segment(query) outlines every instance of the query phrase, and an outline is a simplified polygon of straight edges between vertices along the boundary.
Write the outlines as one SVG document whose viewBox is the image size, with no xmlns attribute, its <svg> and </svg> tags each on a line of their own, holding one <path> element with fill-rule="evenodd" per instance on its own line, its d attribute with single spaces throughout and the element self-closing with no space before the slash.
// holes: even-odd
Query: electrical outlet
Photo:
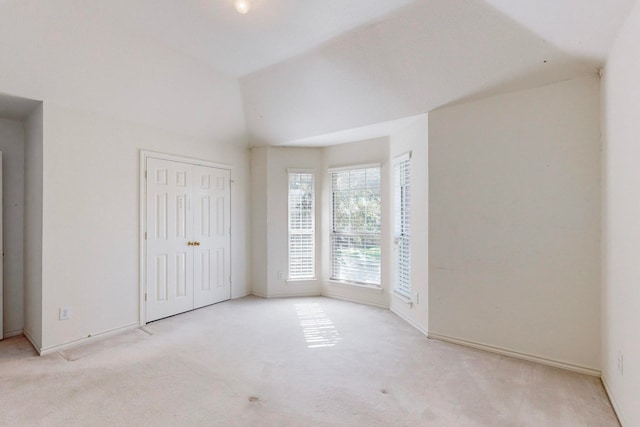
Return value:
<svg viewBox="0 0 640 427">
<path fill-rule="evenodd" d="M 59 320 L 66 320 L 71 318 L 71 307 L 67 306 L 63 306 L 65 307 L 60 307 L 59 312 Z"/>
<path fill-rule="evenodd" d="M 415 297 L 415 303 L 418 305 L 420 301 L 420 296 L 419 292 L 416 292 Z"/>
<path fill-rule="evenodd" d="M 278 271 L 277 276 L 278 276 L 278 280 L 284 280 L 284 272 L 282 271 Z"/>
<path fill-rule="evenodd" d="M 623 376 L 624 370 L 624 363 L 623 354 L 622 352 L 618 352 L 617 359 L 617 365 L 618 373 L 622 376 Z"/>
</svg>

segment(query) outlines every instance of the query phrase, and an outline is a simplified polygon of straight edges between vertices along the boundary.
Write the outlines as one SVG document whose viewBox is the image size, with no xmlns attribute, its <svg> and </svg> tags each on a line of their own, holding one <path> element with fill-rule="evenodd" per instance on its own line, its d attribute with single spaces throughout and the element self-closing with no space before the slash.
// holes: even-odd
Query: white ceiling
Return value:
<svg viewBox="0 0 640 427">
<path fill-rule="evenodd" d="M 637 0 L 483 0 L 490 5 L 567 53 L 601 62 L 605 60 L 609 50 L 621 25 Z"/>
<path fill-rule="evenodd" d="M 425 113 L 442 105 L 476 96 L 540 85 L 592 72 L 605 62 L 607 53 L 626 15 L 639 0 L 252 0 L 253 10 L 247 15 L 238 14 L 229 0 L 0 0 L 0 91 L 118 117 L 200 137 L 243 140 L 248 131 L 253 143 L 279 144 L 303 140 L 313 145 L 321 142 L 314 136 L 330 134 L 337 142 L 352 137 L 338 132 Z"/>
<path fill-rule="evenodd" d="M 241 15 L 233 9 L 233 0 L 107 0 L 76 2 L 79 10 L 105 19 L 129 32 L 149 38 L 197 58 L 229 76 L 243 76 L 298 55 L 351 30 L 383 19 L 386 15 L 412 3 L 429 3 L 435 0 L 252 0 L 253 7 L 249 14 Z M 451 0 L 463 7 L 470 2 L 483 3 L 497 10 L 567 53 L 602 62 L 625 16 L 636 0 Z"/>
<path fill-rule="evenodd" d="M 383 122 L 372 125 L 345 130 L 323 135 L 306 138 L 292 141 L 282 144 L 286 146 L 309 147 L 322 147 L 347 143 L 355 141 L 363 141 L 386 136 L 391 135 L 407 127 L 426 115 L 419 115 Z"/>
<path fill-rule="evenodd" d="M 237 14 L 233 6 L 233 0 L 105 0 L 79 3 L 80 7 L 89 13 L 98 14 L 127 30 L 150 38 L 200 59 L 216 69 L 231 76 L 241 76 L 293 57 L 351 29 L 379 20 L 385 15 L 417 0 L 252 0 L 252 10 L 246 15 Z"/>
<path fill-rule="evenodd" d="M 543 9 L 556 11 L 564 25 L 548 31 L 545 36 L 527 27 L 545 20 L 544 13 L 525 15 L 527 26 L 482 0 L 424 0 L 408 5 L 381 22 L 352 31 L 290 60 L 241 78 L 247 124 L 253 145 L 311 144 L 316 145 L 326 138 L 318 135 L 330 135 L 425 113 L 446 105 L 518 90 L 528 89 L 588 75 L 595 77 L 597 70 L 604 62 L 608 48 L 625 16 L 604 18 L 605 11 L 595 4 L 592 10 L 601 10 L 603 22 L 616 19 L 617 25 L 607 24 L 607 40 L 600 42 L 590 55 L 580 54 L 579 47 L 589 40 L 601 40 L 585 25 L 572 26 L 573 20 L 564 7 L 553 7 L 548 0 L 539 0 Z M 580 36 L 560 48 L 560 38 L 551 41 L 548 36 L 568 34 L 565 27 L 573 28 Z M 594 30 L 606 26 L 593 18 L 589 23 Z M 520 7 L 533 4 L 528 0 L 518 0 Z M 572 0 L 562 0 L 563 5 L 577 3 Z M 628 0 L 617 0 L 620 6 Z"/>
</svg>

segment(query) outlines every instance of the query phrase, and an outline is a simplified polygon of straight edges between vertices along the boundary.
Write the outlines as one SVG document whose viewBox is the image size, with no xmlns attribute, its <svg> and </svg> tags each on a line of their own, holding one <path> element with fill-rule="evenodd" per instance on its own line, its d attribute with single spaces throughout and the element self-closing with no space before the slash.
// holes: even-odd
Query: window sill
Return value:
<svg viewBox="0 0 640 427">
<path fill-rule="evenodd" d="M 301 285 L 313 283 L 317 282 L 317 278 L 315 277 L 311 277 L 313 278 L 297 279 L 287 279 L 286 282 L 287 284 L 296 285 Z"/>
<path fill-rule="evenodd" d="M 363 283 L 349 282 L 329 279 L 331 280 L 327 281 L 331 284 L 340 285 L 344 287 L 350 287 L 362 289 L 382 293 L 383 289 L 380 285 L 362 284 Z"/>
</svg>

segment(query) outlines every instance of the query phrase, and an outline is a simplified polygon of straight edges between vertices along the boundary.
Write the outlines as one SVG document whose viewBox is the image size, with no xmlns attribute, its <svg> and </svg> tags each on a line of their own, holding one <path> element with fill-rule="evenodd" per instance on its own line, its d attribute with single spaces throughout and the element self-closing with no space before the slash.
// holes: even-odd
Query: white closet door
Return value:
<svg viewBox="0 0 640 427">
<path fill-rule="evenodd" d="M 147 289 L 146 320 L 151 321 L 193 309 L 194 305 L 193 280 L 193 247 L 187 244 L 193 240 L 193 217 L 190 207 L 193 182 L 193 165 L 152 158 L 147 158 L 147 192 L 146 196 L 147 244 L 146 270 L 147 276 Z"/>
<path fill-rule="evenodd" d="M 223 301 L 231 298 L 230 253 L 230 171 L 211 167 L 195 166 L 194 205 L 194 238 L 198 245 L 194 247 L 194 282 L 195 308 L 201 307 Z"/>
</svg>

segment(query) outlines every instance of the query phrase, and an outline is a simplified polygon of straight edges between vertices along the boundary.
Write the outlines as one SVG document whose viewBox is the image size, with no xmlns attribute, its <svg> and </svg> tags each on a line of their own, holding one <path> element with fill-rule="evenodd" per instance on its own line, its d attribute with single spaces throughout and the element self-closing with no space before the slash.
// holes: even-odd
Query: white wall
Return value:
<svg viewBox="0 0 640 427">
<path fill-rule="evenodd" d="M 429 257 L 429 333 L 546 359 L 597 372 L 600 368 L 600 156 L 599 79 L 592 76 L 433 111 L 429 115 L 429 234 L 430 238 Z"/>
<path fill-rule="evenodd" d="M 241 82 L 252 144 L 268 143 L 277 145 L 296 140 L 421 114 L 449 103 L 480 94 L 495 93 L 537 86 L 593 72 L 597 65 L 571 56 L 481 1 L 453 0 L 431 0 L 415 2 L 380 22 L 357 29 L 324 44 L 304 54 L 242 78 Z"/>
<path fill-rule="evenodd" d="M 269 147 L 253 147 L 250 154 L 251 196 L 251 288 L 252 294 L 263 297 L 268 297 L 268 263 L 269 255 L 267 235 L 268 233 L 268 169 Z"/>
<path fill-rule="evenodd" d="M 640 36 L 640 3 L 638 3 L 621 31 L 608 59 L 602 84 L 603 134 L 604 141 L 603 160 L 603 254 L 602 277 L 603 281 L 602 304 L 602 372 L 611 398 L 624 426 L 640 426 L 640 338 L 639 332 L 640 318 L 640 264 L 639 260 L 640 246 L 640 169 L 638 160 L 640 156 L 640 80 L 640 52 L 637 47 Z M 623 369 L 621 373 L 618 368 L 618 355 L 622 355 Z"/>
<path fill-rule="evenodd" d="M 283 148 L 273 147 L 269 149 L 268 184 L 268 225 L 267 236 L 269 259 L 267 278 L 269 296 L 320 295 L 320 280 L 298 281 L 287 281 L 288 267 L 288 176 L 287 169 L 306 169 L 314 171 L 316 210 L 316 274 L 318 278 L 321 273 L 320 258 L 323 248 L 321 244 L 320 215 L 322 209 L 321 198 L 322 179 L 325 175 L 322 169 L 322 150 L 314 148 Z M 280 278 L 280 274 L 284 275 L 284 279 Z"/>
<path fill-rule="evenodd" d="M 139 261 L 139 150 L 143 149 L 225 163 L 232 166 L 232 296 L 236 298 L 249 294 L 248 271 L 248 181 L 249 151 L 236 141 L 222 141 L 218 144 L 207 139 L 196 139 L 118 120 L 45 103 L 43 265 L 42 348 L 46 351 L 58 345 L 138 323 L 139 292 L 138 273 Z M 72 306 L 72 318 L 64 321 L 57 320 L 60 306 Z"/>
<path fill-rule="evenodd" d="M 320 256 L 322 249 L 320 239 L 321 190 L 324 174 L 322 168 L 322 149 L 312 148 L 256 147 L 252 149 L 252 194 L 253 206 L 252 227 L 253 274 L 252 291 L 256 296 L 271 297 L 320 295 L 321 291 L 319 278 L 321 273 Z M 316 280 L 288 281 L 288 169 L 303 169 L 315 172 L 316 215 Z"/>
<path fill-rule="evenodd" d="M 43 151 L 44 137 L 43 133 L 44 113 L 43 105 L 40 105 L 27 119 L 25 123 L 24 186 L 24 333 L 38 350 L 42 347 L 42 282 L 43 215 Z"/>
<path fill-rule="evenodd" d="M 194 58 L 110 24 L 76 0 L 30 0 L 22 2 L 3 2 L 0 17 L 0 92 L 44 101 L 44 136 L 33 119 L 26 152 L 25 295 L 25 329 L 39 349 L 47 349 L 82 338 L 136 323 L 138 306 L 138 170 L 139 148 L 206 159 L 233 165 L 232 289 L 234 298 L 248 293 L 248 163 L 247 140 L 242 100 L 238 80 L 222 74 Z M 63 305 L 72 306 L 73 319 L 62 322 L 58 320 L 58 308 Z M 42 247 L 37 249 L 41 231 Z"/>
<path fill-rule="evenodd" d="M 410 215 L 411 239 L 410 245 L 411 259 L 411 285 L 412 297 L 410 303 L 391 291 L 390 309 L 397 314 L 408 321 L 424 333 L 428 332 L 429 264 L 428 248 L 429 244 L 429 195 L 428 118 L 425 114 L 403 130 L 391 135 L 390 140 L 390 160 L 408 152 L 412 152 L 411 163 Z M 394 203 L 389 203 L 387 211 L 389 215 L 393 215 Z M 390 265 L 394 266 L 393 249 L 388 253 L 391 258 Z M 390 172 L 390 188 L 393 189 L 393 172 Z"/>
<path fill-rule="evenodd" d="M 23 224 L 24 208 L 24 157 L 25 153 L 24 134 L 24 126 L 22 122 L 2 119 L 0 117 L 0 149 L 2 153 L 3 219 L 3 261 L 4 265 L 3 272 L 4 285 L 3 312 L 4 321 L 3 332 L 5 336 L 9 336 L 21 333 L 23 328 L 23 273 L 24 269 L 23 252 L 24 228 Z"/>
<path fill-rule="evenodd" d="M 392 233 L 391 228 L 392 224 L 390 216 L 383 213 L 382 219 L 381 246 L 381 289 L 374 289 L 367 287 L 343 284 L 329 280 L 331 274 L 330 249 L 331 211 L 331 190 L 330 175 L 325 171 L 330 168 L 361 165 L 375 163 L 381 164 L 381 203 L 383 209 L 391 203 L 389 148 L 389 138 L 385 137 L 366 141 L 331 146 L 324 149 L 323 162 L 324 175 L 322 181 L 322 222 L 321 247 L 325 249 L 321 252 L 322 280 L 322 294 L 331 297 L 384 307 L 389 307 L 392 275 L 392 267 L 391 258 L 388 254 L 393 250 L 391 237 Z"/>
</svg>

